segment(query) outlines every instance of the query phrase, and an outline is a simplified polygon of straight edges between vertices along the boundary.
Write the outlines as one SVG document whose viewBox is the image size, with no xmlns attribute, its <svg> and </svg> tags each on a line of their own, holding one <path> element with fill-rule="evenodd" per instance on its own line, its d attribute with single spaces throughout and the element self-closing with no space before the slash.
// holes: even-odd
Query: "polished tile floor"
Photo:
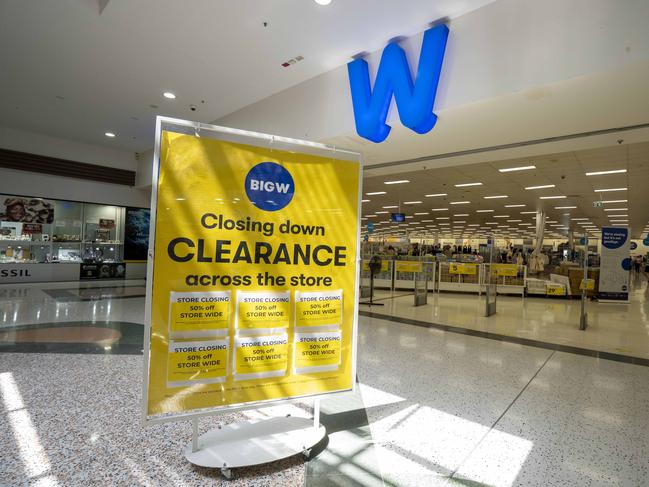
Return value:
<svg viewBox="0 0 649 487">
<path fill-rule="evenodd" d="M 630 304 L 616 304 L 587 301 L 589 324 L 587 331 L 579 331 L 581 301 L 558 298 L 507 296 L 497 296 L 497 314 L 490 317 L 484 317 L 484 295 L 481 299 L 475 294 L 445 293 L 429 293 L 427 305 L 413 307 L 413 295 L 398 291 L 392 294 L 388 291 L 377 290 L 375 297 L 385 306 L 371 308 L 372 313 L 466 328 L 479 331 L 534 340 L 635 357 L 649 358 L 649 289 L 645 275 L 634 275 L 631 282 Z M 361 310 L 370 311 L 370 307 L 364 306 Z"/>
<path fill-rule="evenodd" d="M 105 485 L 198 486 L 204 485 L 333 486 L 458 486 L 649 486 L 649 367 L 606 360 L 363 316 L 359 323 L 358 392 L 322 400 L 322 421 L 329 431 L 329 444 L 306 465 L 299 456 L 274 465 L 236 471 L 234 481 L 224 481 L 218 472 L 191 467 L 183 458 L 180 450 L 192 437 L 189 423 L 170 423 L 141 429 L 139 421 L 142 356 L 115 346 L 106 350 L 75 348 L 50 354 L 40 349 L 0 353 L 0 485 L 71 486 Z M 136 289 L 141 283 L 87 285 L 82 292 L 77 285 L 34 286 L 18 289 L 0 289 L 0 316 L 5 334 L 26 325 L 75 323 L 75 327 L 100 327 L 108 322 L 140 326 L 145 302 Z M 308 416 L 310 404 L 306 402 L 201 420 L 201 430 L 241 418 L 290 413 Z M 133 289 L 118 289 L 125 284 Z"/>
</svg>

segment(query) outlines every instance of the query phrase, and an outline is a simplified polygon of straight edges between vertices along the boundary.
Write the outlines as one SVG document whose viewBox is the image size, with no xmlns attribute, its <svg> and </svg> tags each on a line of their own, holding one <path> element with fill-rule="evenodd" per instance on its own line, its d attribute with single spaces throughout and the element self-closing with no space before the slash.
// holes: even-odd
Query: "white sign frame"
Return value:
<svg viewBox="0 0 649 487">
<path fill-rule="evenodd" d="M 357 352 L 359 304 L 358 294 L 361 264 L 361 238 L 362 178 L 364 163 L 363 154 L 329 145 L 305 140 L 237 129 L 168 117 L 157 116 L 152 173 L 151 205 L 147 270 L 143 351 L 141 419 L 143 426 L 176 421 L 196 420 L 201 417 L 223 414 L 232 412 L 295 402 L 307 398 L 317 399 L 323 396 L 356 392 Z M 148 387 L 150 360 L 151 310 L 153 286 L 155 235 L 155 224 L 157 217 L 158 184 L 159 180 L 161 136 L 163 129 L 200 137 L 206 136 L 216 139 L 281 150 L 299 150 L 313 155 L 328 156 L 359 163 L 358 200 L 355 275 L 355 295 L 352 340 L 352 362 L 351 366 L 352 384 L 351 389 L 317 394 L 311 394 L 283 399 L 276 399 L 194 410 L 190 412 L 165 414 L 152 417 L 148 415 Z"/>
</svg>

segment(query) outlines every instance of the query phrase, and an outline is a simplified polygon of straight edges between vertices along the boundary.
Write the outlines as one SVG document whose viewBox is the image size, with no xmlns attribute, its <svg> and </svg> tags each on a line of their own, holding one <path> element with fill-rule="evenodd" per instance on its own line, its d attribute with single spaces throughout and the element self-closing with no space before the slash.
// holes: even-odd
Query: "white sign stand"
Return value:
<svg viewBox="0 0 649 487">
<path fill-rule="evenodd" d="M 222 475 L 228 479 L 232 478 L 232 468 L 255 466 L 283 459 L 301 453 L 308 459 L 314 446 L 323 440 L 326 435 L 326 429 L 319 421 L 319 397 L 314 400 L 314 419 L 289 416 L 229 424 L 198 436 L 198 418 L 192 418 L 193 430 L 192 442 L 185 447 L 184 453 L 187 460 L 195 465 L 212 468 L 220 468 Z"/>
<path fill-rule="evenodd" d="M 236 411 L 299 401 L 310 396 L 298 397 L 223 407 L 199 412 L 189 412 L 153 418 L 147 416 L 148 381 L 151 327 L 151 302 L 153 278 L 153 244 L 155 240 L 155 224 L 150 229 L 147 274 L 147 291 L 145 321 L 142 411 L 144 425 L 158 424 L 171 421 L 192 420 L 192 441 L 184 449 L 185 458 L 195 465 L 211 468 L 219 468 L 223 476 L 230 480 L 233 476 L 232 469 L 259 465 L 283 459 L 301 453 L 306 459 L 310 458 L 312 448 L 326 437 L 326 428 L 320 424 L 320 396 L 355 391 L 356 383 L 352 382 L 352 389 L 325 393 L 314 397 L 313 419 L 294 417 L 290 415 L 262 420 L 252 420 L 221 426 L 199 436 L 198 418 Z M 362 154 L 318 143 L 210 125 L 158 116 L 156 126 L 156 142 L 154 154 L 151 215 L 154 222 L 157 209 L 157 192 L 160 155 L 160 138 L 163 128 L 199 136 L 203 128 L 205 134 L 212 132 L 220 134 L 219 139 L 242 143 L 245 139 L 265 140 L 270 144 L 290 150 L 297 146 L 317 155 L 331 154 L 357 161 L 362 169 L 363 163 Z M 352 377 L 356 377 L 356 363 L 358 323 L 358 299 L 355 299 L 352 347 Z M 360 245 L 360 211 L 357 224 L 356 255 L 356 290 L 360 279 L 361 250 Z M 361 208 L 362 178 L 358 188 L 358 208 Z"/>
</svg>

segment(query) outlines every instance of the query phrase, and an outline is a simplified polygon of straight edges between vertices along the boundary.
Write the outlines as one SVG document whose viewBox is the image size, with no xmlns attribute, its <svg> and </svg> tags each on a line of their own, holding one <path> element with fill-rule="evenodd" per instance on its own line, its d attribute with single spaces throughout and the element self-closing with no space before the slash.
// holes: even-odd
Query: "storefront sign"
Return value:
<svg viewBox="0 0 649 487">
<path fill-rule="evenodd" d="M 371 87 L 368 64 L 365 60 L 358 58 L 347 65 L 357 133 L 362 137 L 378 144 L 386 139 L 391 128 L 386 122 L 393 94 L 397 106 L 401 123 L 418 134 L 426 134 L 436 125 L 437 117 L 433 112 L 434 103 L 449 31 L 447 25 L 437 25 L 424 33 L 417 74 L 413 82 L 405 51 L 395 42 L 390 42 L 383 52 L 373 88 Z"/>
<path fill-rule="evenodd" d="M 389 261 L 387 260 L 382 260 L 381 263 L 381 267 L 380 272 L 385 272 L 389 271 Z M 362 270 L 365 271 L 369 272 L 370 271 L 369 264 L 369 260 L 363 260 L 362 263 Z"/>
<path fill-rule="evenodd" d="M 160 137 L 158 173 L 155 177 L 152 207 L 154 258 L 148 294 L 150 305 L 150 347 L 146 407 L 147 416 L 294 398 L 352 389 L 354 381 L 359 229 L 359 200 L 360 166 L 357 160 L 344 160 L 334 154 L 323 157 L 301 152 L 299 145 L 291 145 L 291 151 L 268 146 L 268 141 L 241 135 L 253 146 L 222 140 L 216 127 L 198 136 L 162 130 Z"/>
<path fill-rule="evenodd" d="M 0 264 L 0 284 L 38 282 L 50 282 L 55 281 L 59 282 L 70 281 L 77 281 L 79 278 L 79 264 L 51 263 L 31 263 L 27 264 L 13 263 Z"/>
<path fill-rule="evenodd" d="M 628 301 L 629 283 L 629 271 L 631 267 L 630 250 L 630 244 L 628 228 L 602 227 L 602 237 L 599 291 L 599 298 L 605 300 L 624 301 Z"/>
</svg>

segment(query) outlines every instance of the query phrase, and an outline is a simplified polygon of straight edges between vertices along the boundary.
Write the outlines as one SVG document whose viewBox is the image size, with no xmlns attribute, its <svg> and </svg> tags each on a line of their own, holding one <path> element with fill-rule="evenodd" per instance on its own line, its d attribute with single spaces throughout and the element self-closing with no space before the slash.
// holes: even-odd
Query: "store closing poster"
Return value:
<svg viewBox="0 0 649 487">
<path fill-rule="evenodd" d="M 602 227 L 602 237 L 599 291 L 599 298 L 603 300 L 628 301 L 629 281 L 629 272 L 631 268 L 629 232 L 628 228 Z"/>
<path fill-rule="evenodd" d="M 306 396 L 352 389 L 353 383 L 358 238 L 360 166 L 358 162 L 242 144 L 162 130 L 161 138 L 155 221 L 154 260 L 151 300 L 151 332 L 147 416 L 185 411 Z"/>
</svg>

